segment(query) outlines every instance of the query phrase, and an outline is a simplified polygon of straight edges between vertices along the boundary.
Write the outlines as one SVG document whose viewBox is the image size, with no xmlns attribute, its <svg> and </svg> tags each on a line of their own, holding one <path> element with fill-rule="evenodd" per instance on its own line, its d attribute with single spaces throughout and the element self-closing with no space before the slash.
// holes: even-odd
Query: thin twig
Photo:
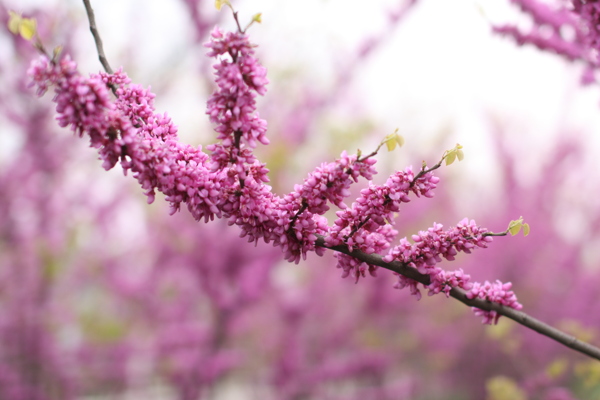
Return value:
<svg viewBox="0 0 600 400">
<path fill-rule="evenodd" d="M 426 169 L 426 165 L 423 165 L 423 166 L 419 172 L 410 183 L 410 187 L 412 188 L 418 180 L 419 179 L 426 174 L 440 168 L 444 160 L 446 155 L 444 155 L 440 161 L 429 169 Z"/>
<path fill-rule="evenodd" d="M 502 305 L 478 298 L 472 299 L 467 298 L 465 290 L 457 288 L 452 288 L 449 295 L 468 306 L 488 311 L 493 311 L 558 342 L 570 348 L 600 361 L 600 348 L 584 342 L 522 312 Z M 395 272 L 425 285 L 429 285 L 431 281 L 429 276 L 418 272 L 417 269 L 399 261 L 395 261 L 388 263 L 383 261 L 382 257 L 377 254 L 367 254 L 359 250 L 349 251 L 347 245 L 331 246 L 326 246 L 324 237 L 319 235 L 315 245 L 346 254 L 366 263 L 384 268 Z"/>
<path fill-rule="evenodd" d="M 367 155 L 363 157 L 357 158 L 356 162 L 363 162 L 363 161 L 376 155 L 377 155 L 378 152 L 385 143 L 383 140 L 374 151 Z"/>
<path fill-rule="evenodd" d="M 89 22 L 90 30 L 93 36 L 98 54 L 99 60 L 103 67 L 106 72 L 113 75 L 113 71 L 109 64 L 104 52 L 102 40 L 96 25 L 95 16 L 89 0 L 83 0 Z"/>
</svg>

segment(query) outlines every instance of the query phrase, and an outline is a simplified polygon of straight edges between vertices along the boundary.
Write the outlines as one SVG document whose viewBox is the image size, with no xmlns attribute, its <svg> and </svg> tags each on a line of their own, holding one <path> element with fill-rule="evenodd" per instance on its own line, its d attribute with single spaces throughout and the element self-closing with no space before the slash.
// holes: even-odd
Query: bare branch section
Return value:
<svg viewBox="0 0 600 400">
<path fill-rule="evenodd" d="M 98 54 L 100 63 L 101 63 L 105 71 L 110 74 L 113 74 L 113 71 L 109 64 L 104 52 L 102 40 L 96 25 L 95 17 L 94 12 L 91 5 L 89 0 L 83 0 L 89 22 L 90 30 L 93 36 Z"/>
<path fill-rule="evenodd" d="M 449 295 L 468 306 L 487 311 L 493 311 L 558 342 L 570 348 L 600 361 L 600 348 L 584 342 L 522 312 L 502 305 L 478 298 L 472 299 L 467 298 L 465 290 L 457 288 L 452 288 Z M 388 263 L 384 262 L 379 254 L 367 254 L 358 250 L 350 252 L 346 245 L 330 246 L 325 245 L 325 238 L 319 235 L 316 245 L 346 254 L 364 262 L 387 269 L 407 277 L 425 285 L 430 284 L 430 276 L 419 273 L 416 269 L 404 263 L 396 261 Z"/>
</svg>

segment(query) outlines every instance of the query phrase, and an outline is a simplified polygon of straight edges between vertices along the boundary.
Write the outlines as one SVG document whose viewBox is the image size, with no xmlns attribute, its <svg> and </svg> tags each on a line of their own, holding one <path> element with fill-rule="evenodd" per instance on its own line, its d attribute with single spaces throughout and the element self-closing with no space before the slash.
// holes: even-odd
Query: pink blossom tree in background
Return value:
<svg viewBox="0 0 600 400">
<path fill-rule="evenodd" d="M 3 113 L 21 144 L 2 163 L 2 329 L 0 398 L 78 398 L 95 395 L 193 399 L 234 397 L 237 389 L 239 398 L 433 398 L 546 399 L 597 398 L 597 363 L 529 330 L 501 319 L 498 326 L 483 329 L 466 308 L 437 296 L 412 302 L 410 292 L 446 292 L 459 285 L 475 296 L 495 287 L 468 283 L 467 273 L 482 282 L 493 277 L 514 282 L 526 311 L 586 341 L 595 341 L 598 272 L 587 255 L 594 249 L 599 211 L 594 204 L 586 204 L 586 240 L 568 241 L 551 217 L 561 206 L 565 180 L 587 149 L 575 134 L 556 145 L 554 156 L 536 180 L 523 185 L 519 180 L 519 161 L 502 124 L 494 125 L 502 198 L 481 217 L 491 226 L 503 226 L 520 214 L 535 228 L 527 239 L 516 236 L 459 260 L 462 271 L 450 272 L 438 269 L 439 254 L 453 259 L 456 251 L 487 244 L 486 232 L 466 221 L 459 230 L 442 231 L 437 225 L 407 241 L 388 243 L 395 230 L 385 223 L 399 210 L 402 235 L 431 225 L 432 215 L 458 215 L 461 201 L 430 172 L 400 171 L 360 192 L 350 189 L 350 177 L 373 174 L 372 155 L 343 155 L 337 163 L 325 164 L 281 199 L 264 185 L 265 169 L 250 150 L 254 140 L 265 142 L 263 123 L 254 113 L 252 89 L 263 95 L 265 79 L 243 34 L 214 33 L 210 52 L 221 57 L 217 67 L 218 87 L 208 106 L 222 141 L 203 152 L 175 141 L 175 127 L 165 115 L 153 113 L 150 91 L 127 83 L 123 72 L 83 77 L 63 54 L 76 55 L 65 38 L 61 55 L 36 64 L 32 72 L 40 89 L 49 81 L 58 85 L 59 121 L 89 135 L 107 167 L 119 162 L 139 180 L 150 199 L 155 189 L 165 191 L 172 210 L 184 202 L 196 218 L 226 216 L 259 245 L 238 239 L 236 229 L 218 221 L 200 225 L 185 211 L 168 217 L 166 209 L 138 205 L 135 191 L 124 178 L 107 182 L 82 145 L 54 127 L 51 103 L 32 101 L 25 69 L 35 50 L 22 37 L 10 35 L 12 60 L 3 62 Z M 311 120 L 336 98 L 334 93 L 323 95 L 310 93 L 301 101 L 304 120 L 295 121 L 296 112 L 285 112 L 281 125 L 299 126 L 291 141 L 301 146 Z M 292 261 L 324 245 L 347 252 L 350 245 L 366 264 L 342 254 L 336 258 L 339 268 L 354 279 L 341 281 L 330 257 L 309 257 L 308 265 L 299 268 L 280 264 L 281 250 L 261 243 L 263 238 L 278 244 Z M 59 10 L 30 13 L 38 19 L 38 36 L 49 42 L 61 33 L 43 31 L 65 19 Z M 396 286 L 409 286 L 409 291 L 390 290 L 395 282 L 375 264 L 391 266 L 393 258 L 407 263 L 395 272 L 420 271 L 396 276 Z M 331 228 L 318 216 L 350 195 L 359 200 L 331 216 Z M 495 322 L 505 308 L 476 303 L 488 322 Z M 599 182 L 592 173 L 569 181 L 574 188 Z M 206 24 L 191 13 L 199 38 L 206 37 Z M 512 293 L 491 292 L 496 300 L 515 305 Z M 411 199 L 410 204 L 399 206 L 412 193 L 428 197 L 435 186 L 435 199 Z M 274 184 L 286 174 L 283 167 L 268 174 Z M 340 73 L 340 91 L 346 85 L 353 67 Z M 359 61 L 381 38 L 356 51 Z M 368 255 L 380 251 L 387 263 Z M 105 82 L 114 86 L 116 102 Z"/>
</svg>

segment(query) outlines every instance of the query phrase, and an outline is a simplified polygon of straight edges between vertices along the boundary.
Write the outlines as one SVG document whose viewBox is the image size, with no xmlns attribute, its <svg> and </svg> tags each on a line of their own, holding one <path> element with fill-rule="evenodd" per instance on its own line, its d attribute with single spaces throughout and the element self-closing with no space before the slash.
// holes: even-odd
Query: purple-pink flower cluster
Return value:
<svg viewBox="0 0 600 400">
<path fill-rule="evenodd" d="M 42 96 L 50 86 L 55 85 L 55 98 L 58 124 L 62 127 L 71 126 L 74 132 L 81 136 L 85 132 L 89 133 L 106 131 L 111 125 L 102 117 L 105 110 L 110 110 L 114 107 L 110 101 L 106 85 L 97 77 L 86 79 L 78 73 L 76 63 L 67 56 L 62 58 L 57 62 L 50 61 L 45 55 L 33 62 L 28 72 L 35 82 L 40 82 L 37 86 L 37 93 Z"/>
<path fill-rule="evenodd" d="M 296 196 L 301 199 L 305 199 L 307 209 L 311 212 L 317 214 L 324 214 L 329 208 L 327 201 L 342 209 L 347 207 L 343 200 L 350 195 L 349 189 L 352 183 L 357 182 L 360 175 L 369 181 L 377 171 L 373 166 L 376 162 L 374 158 L 369 158 L 362 160 L 358 160 L 356 155 L 350 156 L 344 151 L 339 159 L 332 163 L 324 163 L 308 176 L 302 185 L 295 185 L 294 190 Z"/>
<path fill-rule="evenodd" d="M 211 41 L 205 46 L 210 49 L 207 55 L 219 59 L 219 63 L 214 65 L 218 90 L 209 99 L 206 112 L 213 123 L 217 124 L 216 130 L 221 143 L 209 146 L 208 149 L 212 151 L 213 169 L 223 169 L 230 163 L 236 164 L 236 170 L 241 179 L 245 179 L 245 169 L 242 164 L 253 164 L 256 160 L 251 150 L 256 147 L 258 141 L 266 146 L 269 142 L 266 136 L 267 124 L 255 114 L 256 108 L 255 98 L 257 94 L 264 95 L 268 81 L 266 77 L 266 69 L 260 65 L 254 56 L 254 50 L 245 33 L 223 32 L 217 28 L 211 33 Z"/>
<path fill-rule="evenodd" d="M 377 185 L 371 184 L 360 192 L 360 196 L 350 207 L 337 212 L 338 219 L 336 219 L 326 243 L 332 246 L 346 244 L 351 251 L 356 247 L 362 249 L 366 244 L 360 239 L 354 238 L 358 231 L 376 232 L 382 226 L 394 220 L 394 213 L 400 212 L 400 205 L 410 201 L 409 196 L 411 192 L 418 196 L 433 197 L 433 191 L 440 180 L 430 172 L 419 176 L 416 180 L 412 168 L 408 167 L 405 171 L 398 171 L 388 178 L 387 182 L 383 185 Z"/>
<path fill-rule="evenodd" d="M 596 1 L 574 0 L 564 1 L 562 5 L 553 4 L 552 6 L 539 0 L 512 0 L 521 10 L 533 19 L 534 25 L 531 29 L 525 31 L 513 24 L 498 25 L 493 27 L 494 31 L 500 34 L 511 37 L 520 45 L 531 44 L 544 51 L 549 51 L 560 55 L 571 61 L 578 60 L 583 61 L 586 67 L 581 80 L 585 84 L 595 82 L 594 72 L 600 65 L 600 4 Z"/>
<path fill-rule="evenodd" d="M 398 232 L 390 225 L 381 225 L 374 231 L 368 231 L 361 229 L 353 236 L 355 245 L 360 250 L 367 254 L 379 254 L 390 247 L 390 243 L 394 240 Z M 371 276 L 375 277 L 378 266 L 363 262 L 351 256 L 341 253 L 336 253 L 335 256 L 337 259 L 337 267 L 343 270 L 342 275 L 342 279 L 352 275 L 356 283 L 362 277 L 366 277 L 367 271 Z"/>
<path fill-rule="evenodd" d="M 466 293 L 467 298 L 472 299 L 479 298 L 518 310 L 522 309 L 522 305 L 517 300 L 516 296 L 512 290 L 512 283 L 503 283 L 498 280 L 493 283 L 486 281 L 482 284 L 477 282 L 473 283 L 471 289 Z M 489 311 L 473 308 L 474 313 L 478 316 L 483 316 L 483 324 L 496 324 L 500 316 L 496 311 Z"/>
<path fill-rule="evenodd" d="M 208 46 L 209 55 L 219 60 L 215 67 L 217 88 L 208 102 L 207 113 L 216 127 L 218 143 L 208 146 L 210 155 L 197 148 L 180 143 L 177 139 L 177 128 L 166 114 L 156 114 L 154 107 L 154 94 L 138 85 L 133 85 L 122 71 L 111 74 L 100 73 L 86 78 L 78 73 L 74 62 L 65 56 L 59 62 L 43 57 L 33 64 L 29 72 L 40 94 L 55 85 L 58 119 L 61 126 L 69 126 L 80 135 L 89 135 L 92 148 L 97 148 L 106 170 L 120 163 L 125 173 L 131 171 L 144 190 L 149 202 L 153 201 L 157 190 L 165 195 L 174 214 L 184 203 L 196 220 L 228 219 L 230 225 L 237 225 L 250 242 L 261 240 L 281 247 L 286 260 L 297 262 L 310 251 L 322 255 L 326 248 L 316 246 L 317 239 L 324 236 L 327 247 L 342 245 L 367 254 L 380 254 L 389 249 L 398 232 L 391 225 L 402 204 L 410 201 L 410 194 L 431 198 L 439 179 L 424 167 L 416 175 L 410 167 L 392 174 L 383 185 L 368 184 L 350 208 L 343 202 L 350 194 L 350 186 L 362 177 L 370 181 L 376 172 L 372 156 L 361 158 L 344 153 L 335 162 L 322 164 L 289 194 L 280 197 L 270 191 L 267 167 L 257 160 L 253 152 L 258 143 L 268 144 L 265 121 L 257 115 L 255 97 L 266 92 L 266 71 L 254 57 L 254 47 L 243 33 L 225 33 L 215 28 Z M 385 262 L 400 261 L 431 277 L 429 294 L 448 293 L 454 287 L 470 290 L 469 276 L 461 271 L 447 272 L 435 266 L 443 257 L 451 261 L 458 252 L 470 253 L 474 247 L 486 247 L 491 238 L 472 221 L 464 220 L 455 227 L 445 232 L 439 224 L 413 237 L 413 245 L 405 238 L 384 257 Z M 336 254 L 344 277 L 351 275 L 357 280 L 368 272 L 374 276 L 377 268 L 344 254 Z M 396 287 L 410 287 L 413 294 L 421 296 L 415 281 L 399 275 Z M 331 228 L 323 215 L 330 207 L 329 203 L 341 209 Z M 502 297 L 496 289 L 485 292 L 504 304 L 518 305 L 507 301 L 513 294 L 504 286 L 506 296 Z M 115 92 L 116 101 L 111 101 L 109 87 Z"/>
<path fill-rule="evenodd" d="M 478 227 L 474 221 L 464 218 L 457 226 L 443 231 L 443 226 L 437 223 L 426 231 L 420 231 L 418 235 L 412 235 L 414 243 L 410 243 L 406 238 L 400 239 L 400 244 L 392 249 L 384 258 L 385 262 L 398 261 L 408 264 L 417 269 L 420 273 L 430 275 L 438 262 L 442 261 L 441 257 L 451 261 L 460 252 L 470 253 L 475 247 L 486 248 L 489 242 L 493 241 L 492 237 L 483 235 L 488 231 L 484 228 Z"/>
<path fill-rule="evenodd" d="M 406 238 L 401 239 L 399 245 L 390 250 L 383 260 L 387 262 L 398 261 L 413 267 L 423 274 L 429 275 L 430 283 L 426 287 L 431 295 L 443 292 L 448 296 L 452 288 L 457 287 L 469 291 L 467 296 L 471 299 L 478 297 L 517 309 L 522 307 L 517 301 L 516 297 L 510 289 L 511 283 L 504 284 L 499 281 L 493 285 L 486 283 L 482 285 L 470 282 L 470 276 L 461 269 L 456 271 L 445 271 L 436 266 L 442 259 L 453 260 L 459 252 L 469 253 L 476 248 L 486 248 L 493 238 L 486 235 L 487 229 L 478 227 L 474 221 L 465 218 L 455 227 L 445 230 L 441 224 L 436 224 L 427 230 L 412 236 L 414 243 L 410 243 Z M 394 287 L 400 289 L 408 287 L 413 295 L 420 299 L 421 295 L 417 281 L 396 273 L 398 280 Z M 496 312 L 488 312 L 476 309 L 476 314 L 485 316 L 484 323 L 497 323 Z"/>
<path fill-rule="evenodd" d="M 433 197 L 433 192 L 439 179 L 429 172 L 415 176 L 410 167 L 403 171 L 398 171 L 388 178 L 387 182 L 383 185 L 375 185 L 371 183 L 368 187 L 362 190 L 359 198 L 354 202 L 350 208 L 344 208 L 336 213 L 337 217 L 326 240 L 328 246 L 346 245 L 350 251 L 357 249 L 368 254 L 379 253 L 389 248 L 397 233 L 388 223 L 393 223 L 395 217 L 394 214 L 400 211 L 400 205 L 410 201 L 409 194 L 413 193 L 418 197 Z M 374 277 L 377 266 L 366 264 L 344 254 L 337 254 L 337 267 L 343 270 L 342 277 L 352 275 L 357 281 L 361 276 L 365 278 L 367 270 Z"/>
</svg>

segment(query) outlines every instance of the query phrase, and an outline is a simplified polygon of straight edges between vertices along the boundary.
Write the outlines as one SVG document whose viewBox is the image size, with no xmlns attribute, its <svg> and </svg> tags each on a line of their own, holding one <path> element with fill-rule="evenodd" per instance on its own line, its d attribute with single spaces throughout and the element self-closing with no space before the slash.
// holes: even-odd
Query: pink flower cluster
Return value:
<svg viewBox="0 0 600 400">
<path fill-rule="evenodd" d="M 81 136 L 85 132 L 93 133 L 106 131 L 111 125 L 102 117 L 104 110 L 111 110 L 113 107 L 105 84 L 98 77 L 87 79 L 78 74 L 76 63 L 66 56 L 56 64 L 52 62 L 46 57 L 42 57 L 38 60 L 33 62 L 28 72 L 35 82 L 40 82 L 37 87 L 37 92 L 40 96 L 45 93 L 50 85 L 56 85 L 55 92 L 55 98 L 58 124 L 62 127 L 71 126 L 74 131 Z"/>
<path fill-rule="evenodd" d="M 369 158 L 359 161 L 356 155 L 350 156 L 345 151 L 341 154 L 341 158 L 332 163 L 324 163 L 313 172 L 304 181 L 303 185 L 295 185 L 294 191 L 298 198 L 306 199 L 306 206 L 309 211 L 316 214 L 324 214 L 329 208 L 327 201 L 342 209 L 347 208 L 343 200 L 350 195 L 349 189 L 352 183 L 357 181 L 360 176 L 370 180 L 376 172 L 373 166 L 376 162 L 376 160 Z"/>
<path fill-rule="evenodd" d="M 368 188 L 362 190 L 359 198 L 353 203 L 351 207 L 337 212 L 338 219 L 334 223 L 327 241 L 328 245 L 346 244 L 351 251 L 360 242 L 360 247 L 366 245 L 362 239 L 355 239 L 358 231 L 374 232 L 381 226 L 394 220 L 394 213 L 399 212 L 401 203 L 410 201 L 409 196 L 411 192 L 418 196 L 433 197 L 433 190 L 440 179 L 427 172 L 417 179 L 409 166 L 405 171 L 398 171 L 391 176 L 383 186 L 370 184 Z"/>
<path fill-rule="evenodd" d="M 515 25 L 509 24 L 494 27 L 494 31 L 500 34 L 511 37 L 519 44 L 532 44 L 541 50 L 553 52 L 562 56 L 571 61 L 580 60 L 586 64 L 586 69 L 582 78 L 583 83 L 591 83 L 595 81 L 594 72 L 600 65 L 600 4 L 596 1 L 573 0 L 563 2 L 571 4 L 559 6 L 555 4 L 551 6 L 539 0 L 512 0 L 521 10 L 533 18 L 534 26 L 529 31 L 525 32 Z"/>
<path fill-rule="evenodd" d="M 400 239 L 400 244 L 392 249 L 387 256 L 384 257 L 384 261 L 389 262 L 396 260 L 408 264 L 417 269 L 420 273 L 425 274 L 432 275 L 432 271 L 436 269 L 436 264 L 442 260 L 441 257 L 451 261 L 460 252 L 470 253 L 474 247 L 486 248 L 488 243 L 492 241 L 492 237 L 483 235 L 488 231 L 483 228 L 479 228 L 473 220 L 470 221 L 465 218 L 455 227 L 448 230 L 444 231 L 442 225 L 437 223 L 426 231 L 420 231 L 418 235 L 411 236 L 415 244 L 411 244 L 406 238 Z"/>
<path fill-rule="evenodd" d="M 482 298 L 517 309 L 521 308 L 513 292 L 509 290 L 511 283 L 503 284 L 498 280 L 496 285 L 471 283 L 470 278 L 462 269 L 450 272 L 443 270 L 435 265 L 443 259 L 453 260 L 459 252 L 469 253 L 476 248 L 485 248 L 492 240 L 492 236 L 486 236 L 487 229 L 478 227 L 474 221 L 465 218 L 455 227 L 445 230 L 441 224 L 436 224 L 431 228 L 411 237 L 415 243 L 411 243 L 405 238 L 401 239 L 399 245 L 390 250 L 383 260 L 387 262 L 399 261 L 415 268 L 421 273 L 430 276 L 430 284 L 425 287 L 429 290 L 429 296 L 443 292 L 448 296 L 452 288 L 458 287 L 469 291 L 467 296 L 471 299 L 477 297 Z M 421 294 L 416 281 L 401 275 L 395 274 L 399 277 L 395 287 L 399 289 L 408 287 L 413 295 L 420 299 Z M 484 323 L 497 323 L 496 314 L 476 309 L 476 314 L 485 316 Z"/>
<path fill-rule="evenodd" d="M 379 254 L 390 247 L 390 243 L 394 240 L 398 232 L 390 225 L 381 225 L 374 231 L 359 230 L 354 236 L 353 244 L 357 248 L 367 254 Z M 338 260 L 337 267 L 343 270 L 342 275 L 342 279 L 352 275 L 356 283 L 362 277 L 366 277 L 366 271 L 375 278 L 378 266 L 366 263 L 348 255 L 341 253 L 336 253 L 335 256 Z"/>
<path fill-rule="evenodd" d="M 177 139 L 177 128 L 166 114 L 156 114 L 154 107 L 154 94 L 138 85 L 132 85 L 122 70 L 111 75 L 102 73 L 85 78 L 78 73 L 74 62 L 66 57 L 57 62 L 44 57 L 33 63 L 29 73 L 40 94 L 55 85 L 58 119 L 61 126 L 69 126 L 80 135 L 89 135 L 92 148 L 97 148 L 106 170 L 120 163 L 125 173 L 131 171 L 152 203 L 157 190 L 165 195 L 173 214 L 185 203 L 195 219 L 228 218 L 229 224 L 238 226 L 249 241 L 263 240 L 282 248 L 286 260 L 297 262 L 310 251 L 322 255 L 326 248 L 316 246 L 317 238 L 323 236 L 327 247 L 343 245 L 367 254 L 380 253 L 389 248 L 397 232 L 391 225 L 402 204 L 408 202 L 411 193 L 419 197 L 432 197 L 439 179 L 425 168 L 416 175 L 411 168 L 393 173 L 383 185 L 369 184 L 350 208 L 343 202 L 350 194 L 350 186 L 362 177 L 370 181 L 376 172 L 371 156 L 360 158 L 343 153 L 335 162 L 321 165 L 290 193 L 281 197 L 272 193 L 268 184 L 268 169 L 255 158 L 253 151 L 257 143 L 268 144 L 265 121 L 257 115 L 255 97 L 266 93 L 266 71 L 254 57 L 254 48 L 244 33 L 224 33 L 215 28 L 208 46 L 210 56 L 218 59 L 215 69 L 217 86 L 208 103 L 206 112 L 216 127 L 219 143 L 208 146 L 210 155 L 197 148 L 180 143 Z M 385 262 L 400 261 L 431 277 L 430 294 L 449 292 L 452 287 L 471 288 L 469 276 L 460 271 L 446 272 L 435 266 L 443 257 L 451 261 L 458 252 L 469 253 L 474 247 L 486 247 L 491 238 L 472 221 L 464 220 L 455 228 L 446 231 L 438 224 L 426 231 L 413 236 L 414 245 L 404 239 L 384 257 Z M 374 276 L 377 267 L 338 253 L 338 267 L 343 269 L 343 276 L 364 277 L 367 271 Z M 331 203 L 341 209 L 331 228 L 323 215 Z M 410 286 L 412 294 L 421 296 L 415 281 L 399 276 L 396 287 Z M 117 99 L 111 103 L 109 87 L 113 89 Z M 506 296 L 494 296 L 506 305 Z"/>
<path fill-rule="evenodd" d="M 430 172 L 415 177 L 412 168 L 408 167 L 405 171 L 398 171 L 388 178 L 387 182 L 382 186 L 370 184 L 368 188 L 363 189 L 359 198 L 350 207 L 337 212 L 338 217 L 330 231 L 330 235 L 325 239 L 328 246 L 346 245 L 350 251 L 357 249 L 369 254 L 378 253 L 388 249 L 397 232 L 386 224 L 394 222 L 394 213 L 399 212 L 401 203 L 410 202 L 409 193 L 413 193 L 418 197 L 433 197 L 433 191 L 440 180 Z M 368 270 L 374 277 L 377 267 L 360 262 L 354 258 L 343 254 L 336 255 L 338 262 L 337 267 L 343 270 L 343 278 L 351 275 L 357 280 Z"/>
<path fill-rule="evenodd" d="M 245 179 L 245 169 L 242 164 L 253 164 L 256 160 L 251 150 L 256 147 L 257 141 L 266 146 L 269 142 L 266 136 L 267 123 L 255 114 L 256 106 L 255 98 L 256 94 L 265 95 L 267 82 L 266 75 L 266 69 L 253 57 L 254 51 L 245 34 L 229 32 L 224 33 L 217 28 L 211 34 L 212 40 L 206 45 L 210 50 L 207 55 L 220 59 L 219 63 L 214 66 L 216 74 L 216 81 L 218 89 L 209 99 L 206 112 L 213 123 L 217 124 L 216 130 L 221 143 L 209 146 L 208 149 L 212 151 L 213 170 L 225 168 L 231 162 L 237 166 L 236 170 L 241 179 Z"/>
<path fill-rule="evenodd" d="M 522 305 L 517 300 L 516 296 L 513 291 L 510 290 L 512 286 L 511 282 L 503 283 L 497 280 L 494 284 L 486 281 L 482 284 L 477 282 L 473 283 L 471 288 L 467 293 L 467 298 L 471 299 L 478 298 L 483 299 L 518 310 L 522 309 Z M 497 324 L 500 315 L 495 311 L 487 311 L 475 308 L 473 310 L 476 316 L 483 316 L 483 324 Z"/>
</svg>

